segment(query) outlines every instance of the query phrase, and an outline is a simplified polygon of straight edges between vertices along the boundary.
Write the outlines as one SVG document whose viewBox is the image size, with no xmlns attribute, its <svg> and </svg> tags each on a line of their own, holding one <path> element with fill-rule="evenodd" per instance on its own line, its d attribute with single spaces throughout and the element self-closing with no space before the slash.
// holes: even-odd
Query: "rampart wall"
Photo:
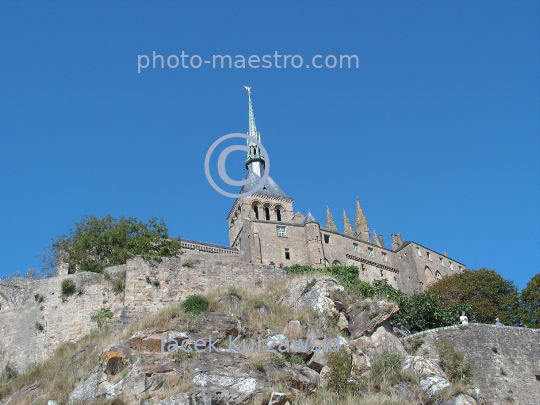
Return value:
<svg viewBox="0 0 540 405">
<path fill-rule="evenodd" d="M 419 350 L 420 354 L 433 358 L 439 358 L 435 344 L 443 338 L 456 343 L 456 349 L 464 355 L 466 361 L 470 361 L 473 367 L 473 379 L 489 404 L 500 404 L 531 405 L 540 403 L 540 330 L 505 326 L 498 326 L 482 324 L 471 324 L 466 327 L 459 325 L 421 332 L 402 339 L 402 341 L 421 338 L 424 342 Z"/>
<path fill-rule="evenodd" d="M 112 319 L 116 330 L 146 314 L 156 312 L 174 302 L 178 302 L 190 295 L 204 292 L 216 287 L 234 286 L 252 288 L 274 282 L 286 275 L 283 271 L 268 265 L 243 264 L 241 255 L 208 253 L 197 250 L 186 250 L 180 258 L 163 259 L 160 263 L 148 262 L 139 257 L 129 259 L 125 265 L 108 268 L 107 272 L 114 277 L 124 277 L 124 291 L 114 291 L 113 281 L 107 281 L 103 274 L 81 273 L 40 280 L 17 279 L 9 284 L 0 282 L 0 294 L 2 301 L 0 312 L 0 370 L 9 362 L 21 371 L 34 362 L 41 362 L 50 357 L 61 343 L 76 341 L 97 327 L 95 323 L 90 321 L 90 317 L 104 307 L 110 307 L 114 314 Z M 73 279 L 76 285 L 81 287 L 80 291 L 65 297 L 61 293 L 61 284 L 64 279 Z"/>
</svg>

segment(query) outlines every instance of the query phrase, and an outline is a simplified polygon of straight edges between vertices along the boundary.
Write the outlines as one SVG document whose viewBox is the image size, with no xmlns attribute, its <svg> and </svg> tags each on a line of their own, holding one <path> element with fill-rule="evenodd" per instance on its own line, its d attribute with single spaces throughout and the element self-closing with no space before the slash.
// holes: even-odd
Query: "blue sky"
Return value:
<svg viewBox="0 0 540 405">
<path fill-rule="evenodd" d="M 203 164 L 207 148 L 223 134 L 247 131 L 247 95 L 242 85 L 251 85 L 257 125 L 272 163 L 271 176 L 294 201 L 294 210 L 312 214 L 324 225 L 326 204 L 332 209 L 338 228 L 342 229 L 342 208 L 353 220 L 355 200 L 358 196 L 370 224 L 390 245 L 393 232 L 461 261 L 470 268 L 491 267 L 522 288 L 539 269 L 538 232 L 540 228 L 540 3 L 531 1 L 293 2 L 49 2 L 1 1 L 0 12 L 0 276 L 41 266 L 37 257 L 55 236 L 65 233 L 86 215 L 135 216 L 143 221 L 155 216 L 165 219 L 171 235 L 228 245 L 226 216 L 234 200 L 218 194 L 206 181 Z M 358 54 L 359 69 L 258 68 L 228 69 L 162 68 L 137 70 L 138 55 L 156 53 L 164 55 L 195 54 L 210 60 L 214 54 L 249 55 L 282 54 L 301 55 L 306 63 L 315 55 Z M 243 156 L 237 151 L 226 160 L 230 177 L 241 178 Z"/>
</svg>

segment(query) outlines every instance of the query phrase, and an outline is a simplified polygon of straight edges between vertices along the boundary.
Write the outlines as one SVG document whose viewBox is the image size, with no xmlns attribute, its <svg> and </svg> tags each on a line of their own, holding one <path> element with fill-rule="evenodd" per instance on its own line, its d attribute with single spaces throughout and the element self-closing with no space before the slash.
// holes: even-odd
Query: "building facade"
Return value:
<svg viewBox="0 0 540 405">
<path fill-rule="evenodd" d="M 227 217 L 229 228 L 230 246 L 243 253 L 245 262 L 265 264 L 273 262 L 277 266 L 298 264 L 322 267 L 337 264 L 358 266 L 361 281 L 371 282 L 385 278 L 392 286 L 409 294 L 422 291 L 430 284 L 439 280 L 444 276 L 465 270 L 464 264 L 415 242 L 403 242 L 400 234 L 392 235 L 391 247 L 386 247 L 382 236 L 370 233 L 367 219 L 357 198 L 356 214 L 353 228 L 345 211 L 343 211 L 344 232 L 338 231 L 328 206 L 326 219 L 324 228 L 309 212 L 306 216 L 293 210 L 293 199 L 286 194 L 271 177 L 268 177 L 262 189 L 246 197 L 236 199 Z M 264 157 L 256 144 L 248 142 L 249 152 L 245 162 L 249 183 L 242 188 L 241 193 L 248 192 L 258 184 L 265 170 Z M 260 133 L 257 132 L 251 98 L 251 89 L 248 87 L 249 135 L 260 141 Z"/>
</svg>

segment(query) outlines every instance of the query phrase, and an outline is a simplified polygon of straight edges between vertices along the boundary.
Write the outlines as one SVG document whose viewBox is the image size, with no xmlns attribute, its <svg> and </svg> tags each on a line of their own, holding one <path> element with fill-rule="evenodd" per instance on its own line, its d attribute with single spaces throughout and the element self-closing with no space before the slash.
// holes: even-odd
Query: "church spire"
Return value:
<svg viewBox="0 0 540 405">
<path fill-rule="evenodd" d="M 355 233 L 351 225 L 350 221 L 347 216 L 345 209 L 343 209 L 343 217 L 344 229 L 344 233 L 349 236 L 355 236 Z"/>
<path fill-rule="evenodd" d="M 334 221 L 331 213 L 328 206 L 327 205 L 326 220 L 326 226 L 325 224 L 326 229 L 337 231 L 337 228 Z"/>
<path fill-rule="evenodd" d="M 249 149 L 245 163 L 247 169 L 251 170 L 260 177 L 262 174 L 261 166 L 264 167 L 264 158 L 261 153 L 260 149 L 255 143 L 248 140 L 247 145 Z M 248 110 L 249 120 L 248 135 L 253 138 L 260 142 L 260 134 L 257 130 L 256 126 L 251 97 L 251 87 L 244 85 L 248 93 Z"/>
<path fill-rule="evenodd" d="M 356 213 L 355 224 L 357 232 L 356 236 L 362 240 L 370 242 L 370 238 L 368 224 L 367 219 L 363 212 L 359 202 L 358 198 L 356 198 Z"/>
</svg>

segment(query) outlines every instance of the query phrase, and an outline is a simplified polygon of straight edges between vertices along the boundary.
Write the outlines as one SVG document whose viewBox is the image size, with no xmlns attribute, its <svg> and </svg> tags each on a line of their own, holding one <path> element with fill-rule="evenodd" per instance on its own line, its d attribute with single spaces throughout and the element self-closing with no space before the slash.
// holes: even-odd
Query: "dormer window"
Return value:
<svg viewBox="0 0 540 405">
<path fill-rule="evenodd" d="M 370 257 L 374 257 L 374 252 L 372 248 L 368 248 L 368 254 Z"/>
</svg>

